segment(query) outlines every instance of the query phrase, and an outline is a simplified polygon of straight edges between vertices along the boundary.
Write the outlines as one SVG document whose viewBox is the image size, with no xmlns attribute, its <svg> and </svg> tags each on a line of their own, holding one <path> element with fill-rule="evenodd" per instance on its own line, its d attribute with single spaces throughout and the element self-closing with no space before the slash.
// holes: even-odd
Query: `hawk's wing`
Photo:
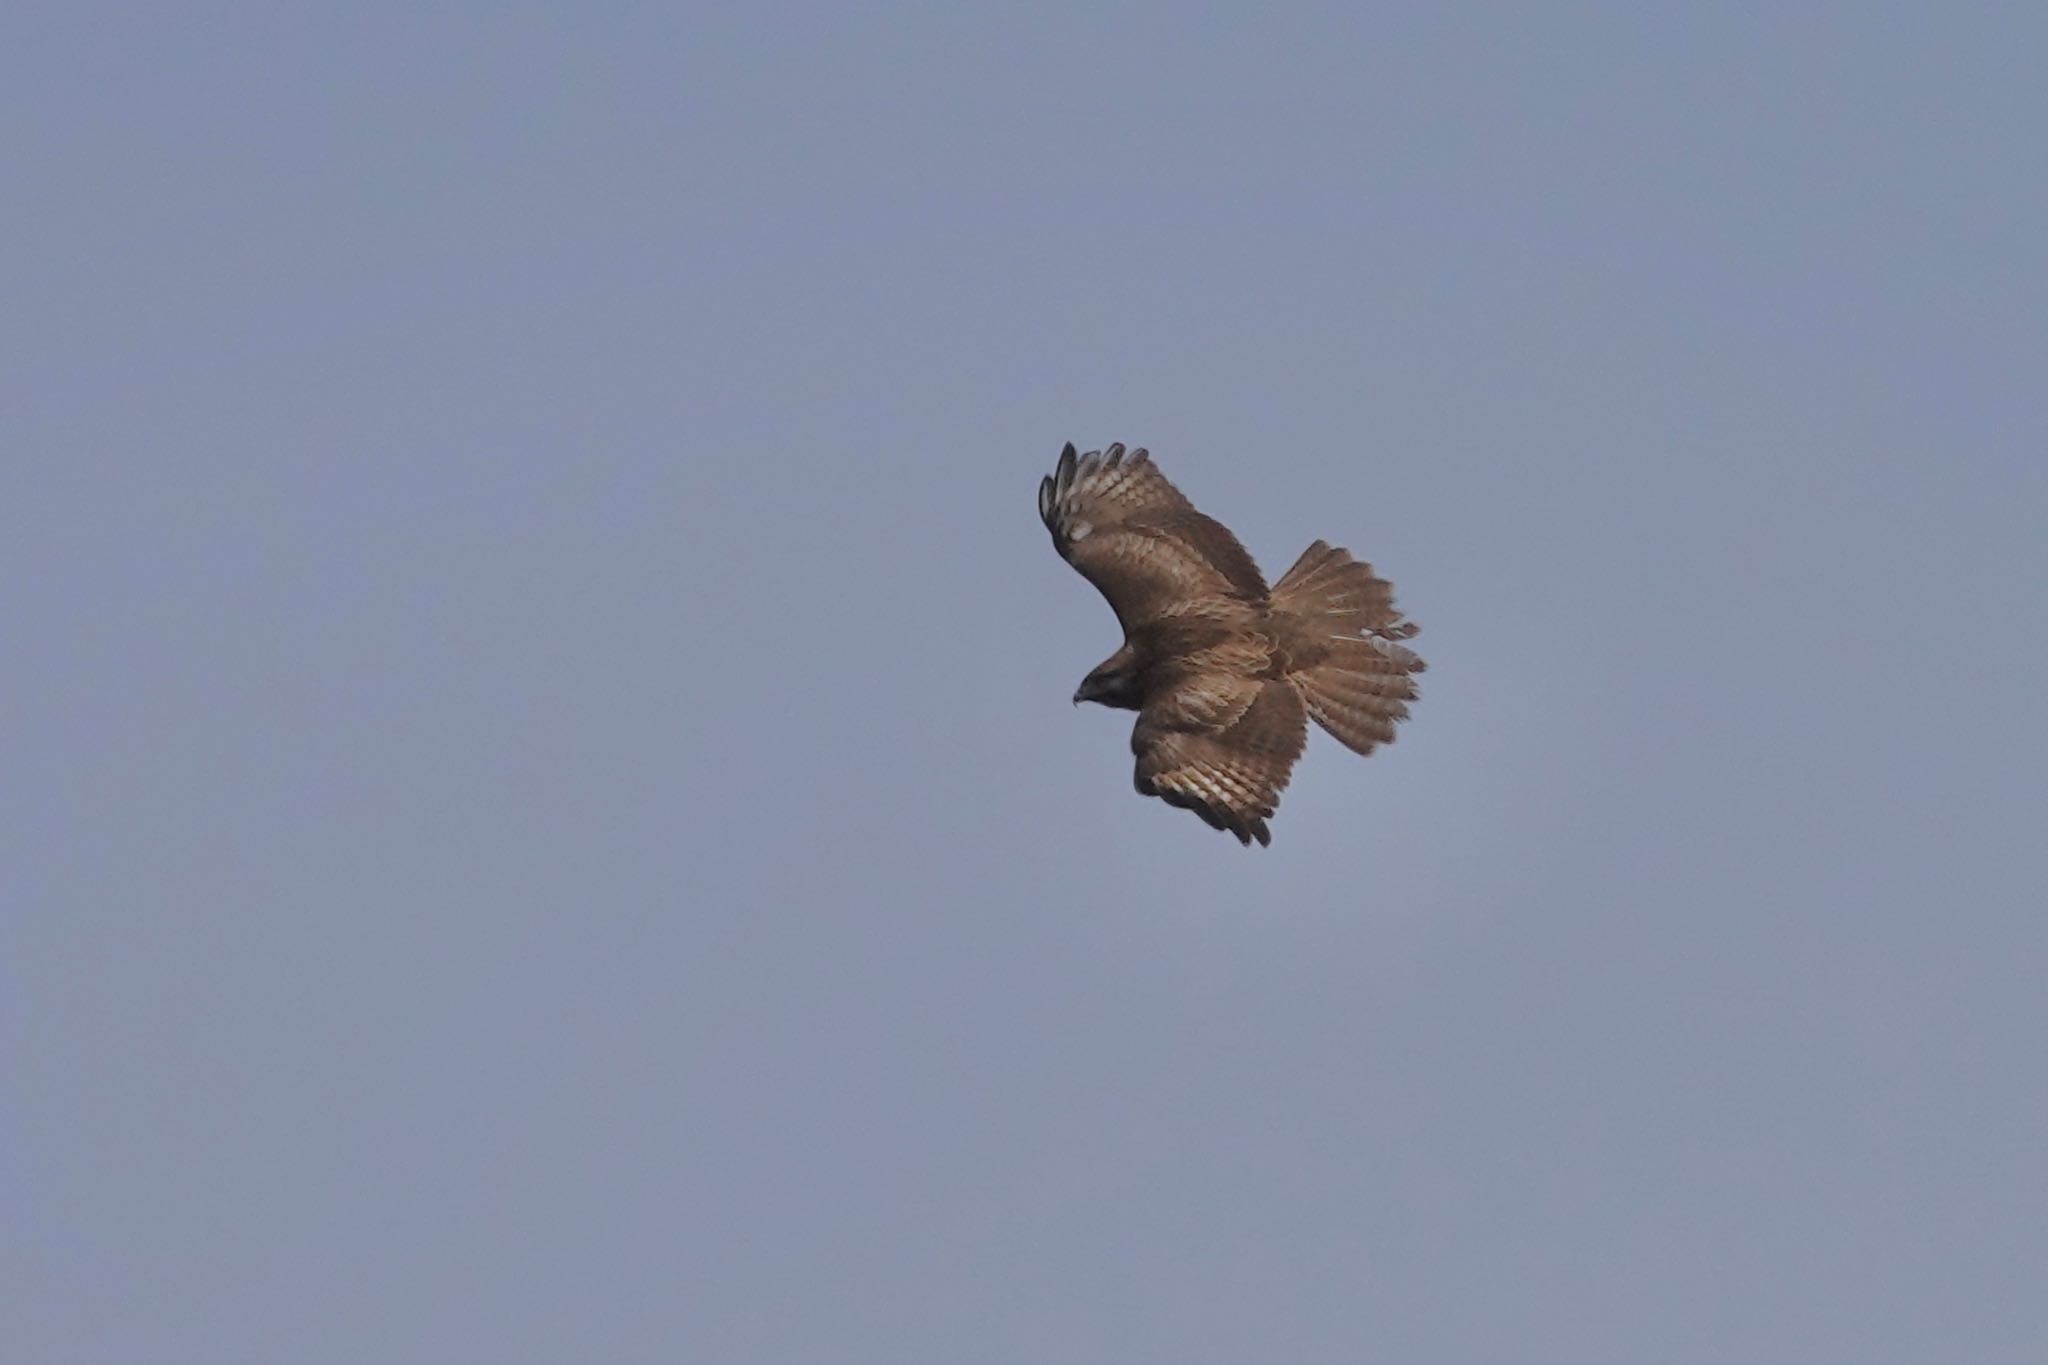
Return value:
<svg viewBox="0 0 2048 1365">
<path fill-rule="evenodd" d="M 1156 468 L 1143 448 L 1127 453 L 1120 443 L 1082 456 L 1068 443 L 1053 474 L 1042 480 L 1038 508 L 1059 552 L 1107 598 L 1128 635 L 1141 626 L 1164 617 L 1263 600 L 1268 590 L 1254 562 L 1227 528 L 1199 512 Z"/>
<path fill-rule="evenodd" d="M 1136 790 L 1193 812 L 1213 827 L 1233 833 L 1243 843 L 1270 844 L 1268 824 L 1305 741 L 1306 720 L 1301 696 L 1286 679 L 1263 680 L 1227 673 L 1186 674 L 1148 700 L 1133 730 L 1132 745 L 1136 758 Z"/>
</svg>

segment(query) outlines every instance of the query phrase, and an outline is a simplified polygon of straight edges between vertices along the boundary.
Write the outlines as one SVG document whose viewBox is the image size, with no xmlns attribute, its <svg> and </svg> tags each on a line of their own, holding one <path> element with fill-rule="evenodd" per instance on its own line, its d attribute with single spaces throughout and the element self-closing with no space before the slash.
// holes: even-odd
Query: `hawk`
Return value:
<svg viewBox="0 0 2048 1365">
<path fill-rule="evenodd" d="M 1307 717 L 1361 756 L 1395 738 L 1395 723 L 1406 716 L 1425 662 L 1401 642 L 1419 633 L 1394 607 L 1392 586 L 1344 550 L 1317 539 L 1269 590 L 1252 558 L 1227 528 L 1197 510 L 1153 464 L 1147 451 L 1115 445 L 1084 455 L 1069 443 L 1039 490 L 1039 511 L 1059 553 L 1104 595 L 1124 629 L 1124 645 L 1087 675 L 1072 698 L 1138 712 L 1132 736 L 1136 791 L 1188 810 L 1247 845 L 1270 843 L 1269 821 L 1305 742 Z"/>
</svg>

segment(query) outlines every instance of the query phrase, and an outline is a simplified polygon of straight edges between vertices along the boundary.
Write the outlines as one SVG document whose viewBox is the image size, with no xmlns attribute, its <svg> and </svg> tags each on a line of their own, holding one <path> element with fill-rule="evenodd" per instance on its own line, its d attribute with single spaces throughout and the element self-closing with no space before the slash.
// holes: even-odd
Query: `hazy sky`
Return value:
<svg viewBox="0 0 2048 1365">
<path fill-rule="evenodd" d="M 25 1362 L 680 1362 L 742 1365 L 1330 1362 L 2039 1362 L 2048 1348 L 2048 719 L 2048 10 L 2014 5 L 104 5 L 17 3 L 0 22 L 0 746 L 0 1355 Z M 1315 734 L 1263 851 L 1131 792 L 1127 717 L 1067 700 L 1118 630 L 1036 522 L 1035 486 L 1066 440 L 1141 444 L 1274 573 L 1322 535 L 1391 575 L 1432 667 L 1402 742 L 1364 762 Z"/>
</svg>

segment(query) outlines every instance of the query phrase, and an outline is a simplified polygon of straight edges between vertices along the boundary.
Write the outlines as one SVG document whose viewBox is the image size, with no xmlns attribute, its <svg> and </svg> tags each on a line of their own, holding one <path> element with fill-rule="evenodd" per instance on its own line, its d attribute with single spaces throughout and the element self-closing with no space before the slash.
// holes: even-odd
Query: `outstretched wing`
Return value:
<svg viewBox="0 0 2048 1365">
<path fill-rule="evenodd" d="M 1147 702 L 1133 730 L 1132 747 L 1137 759 L 1135 782 L 1138 791 L 1191 811 L 1213 827 L 1234 834 L 1243 843 L 1270 844 L 1268 825 L 1305 741 L 1306 720 L 1302 701 L 1292 683 L 1223 673 L 1187 674 Z"/>
<path fill-rule="evenodd" d="M 1162 617 L 1193 614 L 1230 614 L 1233 604 L 1263 601 L 1267 588 L 1253 560 L 1226 527 L 1197 511 L 1157 469 L 1144 449 L 1127 452 L 1120 443 L 1082 456 L 1068 443 L 1053 474 L 1041 481 L 1038 508 L 1060 554 L 1105 595 L 1127 634 Z"/>
</svg>

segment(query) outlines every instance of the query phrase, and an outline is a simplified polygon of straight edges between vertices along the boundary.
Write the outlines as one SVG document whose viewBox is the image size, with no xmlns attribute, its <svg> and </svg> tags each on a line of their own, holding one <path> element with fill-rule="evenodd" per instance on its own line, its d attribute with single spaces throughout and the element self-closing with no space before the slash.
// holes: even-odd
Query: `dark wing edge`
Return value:
<svg viewBox="0 0 2048 1365">
<path fill-rule="evenodd" d="M 1065 554 L 1069 546 L 1089 532 L 1074 535 L 1076 520 L 1083 517 L 1083 507 L 1093 514 L 1088 531 L 1119 523 L 1134 512 L 1145 510 L 1192 510 L 1192 505 L 1153 464 L 1146 448 L 1128 450 L 1120 442 L 1082 455 L 1070 441 L 1064 446 L 1053 474 L 1041 479 L 1039 498 L 1040 517 Z"/>
</svg>

